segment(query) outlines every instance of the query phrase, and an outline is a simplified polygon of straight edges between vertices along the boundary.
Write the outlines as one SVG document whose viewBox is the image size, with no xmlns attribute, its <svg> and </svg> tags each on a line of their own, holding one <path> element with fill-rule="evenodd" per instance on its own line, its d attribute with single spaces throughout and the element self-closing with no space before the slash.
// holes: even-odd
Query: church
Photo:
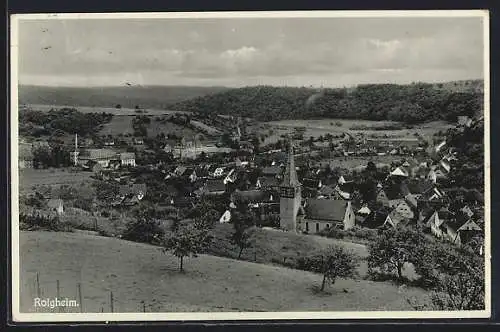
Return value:
<svg viewBox="0 0 500 332">
<path fill-rule="evenodd" d="M 347 230 L 355 226 L 355 215 L 349 200 L 337 200 L 310 198 L 303 203 L 302 199 L 301 184 L 298 179 L 296 171 L 294 156 L 293 144 L 290 141 L 288 152 L 288 158 L 282 182 L 280 186 L 280 229 L 291 232 L 314 234 L 331 227 L 336 227 Z"/>
</svg>

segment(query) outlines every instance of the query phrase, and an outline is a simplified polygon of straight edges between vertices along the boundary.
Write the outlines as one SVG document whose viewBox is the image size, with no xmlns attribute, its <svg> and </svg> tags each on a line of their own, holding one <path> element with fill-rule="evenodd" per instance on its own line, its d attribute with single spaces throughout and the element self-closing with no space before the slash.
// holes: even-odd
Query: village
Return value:
<svg viewBox="0 0 500 332">
<path fill-rule="evenodd" d="M 150 202 L 160 209 L 167 209 L 171 214 L 187 216 L 189 211 L 205 201 L 214 202 L 214 219 L 209 223 L 231 223 L 234 212 L 239 211 L 251 215 L 256 226 L 266 229 L 278 229 L 288 232 L 331 236 L 354 229 L 396 228 L 416 224 L 421 225 L 426 233 L 459 246 L 473 242 L 479 256 L 483 251 L 484 227 L 484 200 L 478 191 L 457 196 L 450 181 L 456 168 L 457 152 L 442 137 L 433 144 L 422 138 L 372 138 L 367 135 L 346 133 L 338 135 L 305 138 L 300 127 L 283 136 L 274 144 L 262 145 L 251 127 L 239 118 L 222 139 L 204 140 L 168 139 L 164 134 L 145 147 L 146 137 L 103 136 L 99 147 L 89 138 L 75 136 L 69 143 L 75 147 L 66 158 L 70 160 L 72 172 L 91 174 L 91 181 L 111 189 L 104 200 L 98 192 L 83 215 L 108 215 L 113 210 L 125 215 L 135 206 Z M 44 203 L 36 209 L 24 204 L 31 214 L 64 215 L 66 210 L 80 210 L 62 197 L 48 194 Z M 24 140 L 20 142 L 19 169 L 29 169 L 35 166 L 33 148 L 49 144 L 40 140 L 30 143 Z M 460 118 L 455 127 L 460 130 L 474 126 L 483 119 L 473 119 L 465 116 Z M 357 165 L 352 167 L 339 167 L 343 160 L 354 159 Z M 376 161 L 389 156 L 390 162 Z M 159 218 L 158 223 L 169 222 Z"/>
</svg>

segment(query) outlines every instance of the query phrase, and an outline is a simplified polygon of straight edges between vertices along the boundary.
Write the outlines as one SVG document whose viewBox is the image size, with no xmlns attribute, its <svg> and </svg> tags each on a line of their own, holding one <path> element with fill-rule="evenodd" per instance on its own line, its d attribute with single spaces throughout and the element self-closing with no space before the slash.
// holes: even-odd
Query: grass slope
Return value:
<svg viewBox="0 0 500 332">
<path fill-rule="evenodd" d="M 310 288 L 321 283 L 321 277 L 315 274 L 278 267 L 204 255 L 197 258 L 187 260 L 184 274 L 177 272 L 177 258 L 161 253 L 157 247 L 114 239 L 74 233 L 20 232 L 20 240 L 21 312 L 33 312 L 32 300 L 36 295 L 36 273 L 39 273 L 42 297 L 56 297 L 56 280 L 60 281 L 60 296 L 75 299 L 77 283 L 81 283 L 83 298 L 83 311 L 88 312 L 110 312 L 110 290 L 114 293 L 114 312 L 137 312 L 143 309 L 141 301 L 145 301 L 146 311 L 181 312 L 206 311 L 300 311 L 411 310 L 405 299 L 413 296 L 423 301 L 426 292 L 411 288 L 400 288 L 388 283 L 359 280 L 339 280 L 334 286 L 329 288 L 330 295 L 316 295 Z"/>
</svg>

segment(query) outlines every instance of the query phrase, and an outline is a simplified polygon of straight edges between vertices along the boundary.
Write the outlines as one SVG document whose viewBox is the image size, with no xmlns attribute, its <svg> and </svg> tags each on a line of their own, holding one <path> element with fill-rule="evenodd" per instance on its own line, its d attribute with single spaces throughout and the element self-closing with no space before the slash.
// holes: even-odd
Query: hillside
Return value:
<svg viewBox="0 0 500 332">
<path fill-rule="evenodd" d="M 115 239 L 72 233 L 38 232 L 20 232 L 21 292 L 21 312 L 32 312 L 32 300 L 36 293 L 36 274 L 39 273 L 42 296 L 56 296 L 56 280 L 60 281 L 60 297 L 76 298 L 77 283 L 81 283 L 84 312 L 110 312 L 110 291 L 113 292 L 114 312 L 141 312 L 144 300 L 146 312 L 219 311 L 326 311 L 383 310 L 412 310 L 405 300 L 411 296 L 424 301 L 426 294 L 423 290 L 412 288 L 399 288 L 390 283 L 361 280 L 338 280 L 336 284 L 328 288 L 331 295 L 317 295 L 311 290 L 312 286 L 320 284 L 322 278 L 316 274 L 279 267 L 204 255 L 186 261 L 184 273 L 178 273 L 176 257 L 163 254 L 158 247 Z"/>
<path fill-rule="evenodd" d="M 202 112 L 248 117 L 252 117 L 261 121 L 268 121 L 292 119 L 335 118 L 402 121 L 408 123 L 419 123 L 439 120 L 456 121 L 458 115 L 467 115 L 471 116 L 482 112 L 483 102 L 482 81 L 464 81 L 434 84 L 418 83 L 407 85 L 385 84 L 377 84 L 361 85 L 354 88 L 339 88 L 335 89 L 327 88 L 320 90 L 311 88 L 259 86 L 239 88 L 200 97 L 178 103 L 172 106 L 173 110 L 181 111 Z"/>
<path fill-rule="evenodd" d="M 143 108 L 163 109 L 174 103 L 209 94 L 219 92 L 225 91 L 229 88 L 221 87 L 199 87 L 177 86 L 150 86 L 102 87 L 88 88 L 27 86 L 21 85 L 19 88 L 19 104 L 65 105 L 74 106 L 107 107 L 115 107 L 118 103 L 124 108 L 133 108 L 137 105 Z"/>
</svg>

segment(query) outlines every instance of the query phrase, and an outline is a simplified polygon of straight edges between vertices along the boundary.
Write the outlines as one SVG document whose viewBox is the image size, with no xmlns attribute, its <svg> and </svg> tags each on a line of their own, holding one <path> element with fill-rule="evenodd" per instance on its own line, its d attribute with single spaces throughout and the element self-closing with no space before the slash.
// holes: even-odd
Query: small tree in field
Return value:
<svg viewBox="0 0 500 332">
<path fill-rule="evenodd" d="M 179 259 L 179 271 L 183 272 L 183 262 L 185 257 L 197 257 L 197 255 L 205 250 L 210 244 L 213 238 L 207 227 L 203 227 L 200 225 L 188 224 L 180 223 L 173 232 L 164 237 L 162 250 L 165 252 L 170 252 Z"/>
<path fill-rule="evenodd" d="M 357 276 L 357 268 L 359 264 L 359 257 L 353 253 L 344 249 L 343 247 L 336 245 L 332 245 L 320 253 L 309 258 L 310 262 L 310 267 L 313 272 L 322 273 L 323 278 L 320 291 L 324 291 L 327 282 L 334 284 L 337 278 L 349 278 Z"/>
<path fill-rule="evenodd" d="M 240 259 L 244 249 L 251 247 L 253 243 L 254 227 L 254 223 L 253 219 L 251 215 L 239 212 L 235 212 L 232 219 L 234 231 L 230 239 L 232 244 L 239 247 L 238 259 Z"/>
</svg>

